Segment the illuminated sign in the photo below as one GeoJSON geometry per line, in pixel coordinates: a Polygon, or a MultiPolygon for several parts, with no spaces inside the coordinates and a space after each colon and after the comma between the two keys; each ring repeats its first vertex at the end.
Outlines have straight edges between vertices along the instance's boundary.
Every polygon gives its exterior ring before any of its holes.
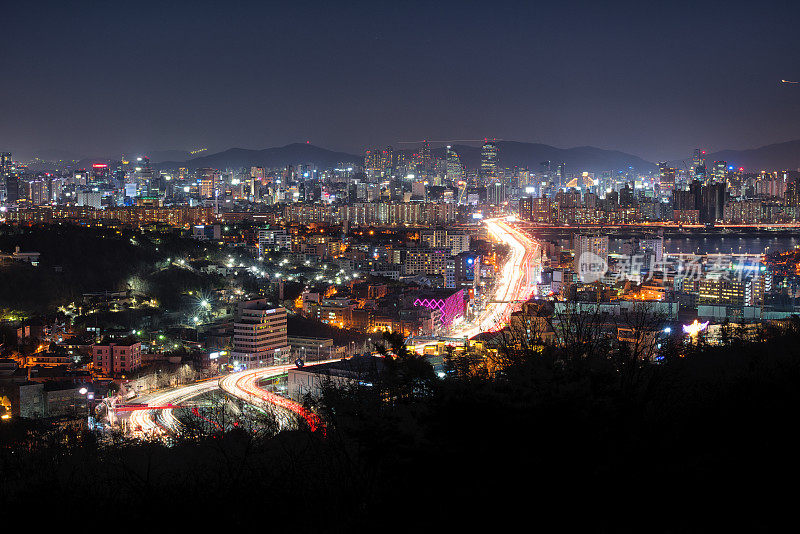
{"type": "Polygon", "coordinates": [[[706,330],[709,324],[708,321],[701,323],[696,319],[693,322],[687,325],[683,325],[683,332],[694,338],[698,336],[700,332],[706,330]]]}

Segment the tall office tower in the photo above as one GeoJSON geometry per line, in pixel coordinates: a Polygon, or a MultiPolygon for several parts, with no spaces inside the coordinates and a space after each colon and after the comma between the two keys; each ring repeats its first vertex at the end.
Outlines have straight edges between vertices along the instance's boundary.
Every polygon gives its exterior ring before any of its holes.
{"type": "Polygon", "coordinates": [[[670,195],[675,186],[676,169],[668,166],[666,162],[661,162],[659,165],[659,186],[662,195],[670,195]]]}
{"type": "Polygon", "coordinates": [[[486,140],[481,150],[480,177],[488,184],[495,179],[499,178],[498,155],[498,148],[496,142],[486,140]]]}
{"type": "Polygon", "coordinates": [[[458,155],[449,144],[446,148],[446,174],[447,180],[455,184],[456,184],[464,179],[464,168],[458,155]]]}
{"type": "Polygon", "coordinates": [[[4,177],[0,175],[0,180],[5,180],[5,202],[17,202],[20,198],[20,177],[18,173],[14,172],[5,172],[4,177]]]}
{"type": "Polygon", "coordinates": [[[381,153],[381,157],[380,162],[381,172],[383,176],[389,176],[392,174],[394,161],[393,154],[393,149],[391,146],[387,146],[381,153]]]}
{"type": "Polygon", "coordinates": [[[723,218],[724,208],[726,197],[726,184],[722,183],[715,183],[706,185],[700,187],[700,221],[706,223],[713,223],[723,218]]]}
{"type": "Polygon", "coordinates": [[[136,172],[136,179],[140,196],[154,196],[160,194],[160,188],[153,169],[151,167],[149,158],[145,156],[136,158],[135,174],[136,172]]]}
{"type": "Polygon", "coordinates": [[[435,167],[430,148],[429,141],[424,140],[419,150],[415,155],[414,162],[416,177],[427,178],[435,172],[435,167]]]}
{"type": "Polygon", "coordinates": [[[556,188],[560,188],[565,186],[568,181],[566,177],[566,166],[563,162],[558,165],[556,173],[556,188]]]}
{"type": "Polygon", "coordinates": [[[39,175],[27,182],[27,197],[31,204],[36,205],[36,206],[45,204],[49,202],[50,193],[49,188],[49,181],[47,177],[43,175],[39,175]]]}
{"type": "Polygon", "coordinates": [[[499,180],[495,180],[487,186],[487,201],[489,205],[500,206],[506,201],[506,184],[499,180]]]}
{"type": "Polygon", "coordinates": [[[594,260],[594,258],[586,258],[585,253],[591,253],[602,259],[607,265],[609,239],[607,235],[579,234],[574,234],[573,239],[573,246],[574,256],[573,267],[576,273],[586,273],[587,269],[581,267],[581,263],[594,260]]]}
{"type": "Polygon", "coordinates": [[[250,177],[248,181],[249,191],[249,195],[256,197],[265,177],[265,171],[263,167],[252,166],[250,170],[250,177]]]}
{"type": "Polygon", "coordinates": [[[233,350],[230,358],[245,368],[271,364],[275,356],[279,356],[288,349],[287,332],[287,320],[286,311],[284,307],[273,308],[267,303],[266,298],[238,303],[237,309],[237,317],[234,322],[233,350]]]}
{"type": "Polygon", "coordinates": [[[619,191],[619,205],[623,207],[631,207],[635,205],[636,201],[635,193],[634,189],[630,185],[626,183],[619,191]]]}
{"type": "Polygon", "coordinates": [[[409,167],[409,160],[406,153],[402,152],[399,152],[394,156],[395,160],[395,167],[396,173],[399,177],[403,177],[408,173],[409,167]]]}
{"type": "Polygon", "coordinates": [[[364,171],[367,176],[372,178],[379,177],[381,174],[382,167],[381,158],[381,150],[376,148],[366,150],[364,161],[364,171]]]}
{"type": "Polygon", "coordinates": [[[250,170],[250,177],[256,179],[260,181],[264,179],[265,175],[265,171],[263,167],[253,166],[252,166],[250,170]]]}
{"type": "Polygon", "coordinates": [[[532,174],[527,168],[515,169],[515,176],[517,183],[517,187],[521,188],[525,188],[533,185],[531,181],[532,174]]]}
{"type": "Polygon", "coordinates": [[[692,177],[696,177],[698,169],[702,167],[703,175],[705,177],[705,160],[704,162],[705,151],[698,148],[693,151],[692,159],[691,172],[692,177]]]}
{"type": "Polygon", "coordinates": [[[200,197],[204,199],[212,199],[216,197],[219,179],[219,174],[215,169],[207,168],[199,168],[197,172],[198,189],[200,197]]]}
{"type": "Polygon", "coordinates": [[[531,221],[533,216],[533,201],[532,197],[528,196],[529,197],[523,197],[519,199],[519,218],[526,221],[531,221]]]}
{"type": "Polygon", "coordinates": [[[90,180],[92,184],[101,183],[105,183],[109,180],[110,172],[108,165],[100,163],[92,164],[92,171],[90,176],[90,180]]]}
{"type": "Polygon", "coordinates": [[[422,143],[419,153],[421,163],[425,166],[429,166],[432,160],[431,152],[429,143],[426,139],[422,143]]]}
{"type": "Polygon", "coordinates": [[[12,157],[11,153],[6,152],[4,153],[0,153],[0,174],[9,171],[12,165],[12,157]]]}
{"type": "Polygon", "coordinates": [[[553,184],[553,179],[551,167],[551,162],[548,160],[540,163],[541,175],[538,181],[538,192],[540,197],[550,196],[553,184]]]}
{"type": "Polygon", "coordinates": [[[711,177],[712,181],[718,183],[723,182],[727,182],[726,178],[728,169],[727,168],[727,161],[715,161],[711,170],[711,177]]]}

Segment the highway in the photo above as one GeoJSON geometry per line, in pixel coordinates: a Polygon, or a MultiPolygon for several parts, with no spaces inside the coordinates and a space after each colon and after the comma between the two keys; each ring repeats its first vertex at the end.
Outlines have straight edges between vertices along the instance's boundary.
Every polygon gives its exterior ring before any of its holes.
{"type": "MultiPolygon", "coordinates": [[[[218,380],[212,380],[178,388],[146,397],[146,405],[132,410],[129,421],[134,435],[163,436],[180,433],[180,423],[174,415],[171,407],[219,388],[229,394],[263,410],[269,410],[276,415],[283,426],[288,427],[297,418],[303,419],[312,431],[324,429],[318,416],[305,409],[301,404],[261,388],[259,382],[285,373],[296,365],[292,363],[246,370],[226,375],[218,380]]],[[[470,338],[482,332],[499,330],[506,326],[512,313],[533,295],[540,270],[540,252],[538,243],[505,219],[497,218],[484,221],[493,239],[509,246],[509,254],[494,283],[485,307],[474,320],[455,326],[450,335],[454,337],[470,338]]],[[[334,359],[315,363],[328,363],[334,359]]]]}
{"type": "MultiPolygon", "coordinates": [[[[318,416],[305,408],[299,403],[263,389],[258,385],[262,380],[280,375],[297,366],[293,364],[288,364],[248,370],[230,374],[220,380],[219,385],[225,392],[250,404],[266,410],[271,410],[279,419],[283,426],[290,426],[295,416],[303,419],[312,431],[323,430],[321,421],[318,416]]],[[[340,359],[332,359],[312,363],[314,364],[334,362],[340,359]]]]}
{"type": "MultiPolygon", "coordinates": [[[[290,428],[296,417],[303,419],[312,431],[322,429],[321,421],[317,416],[304,408],[301,404],[261,388],[259,382],[285,373],[296,365],[291,363],[246,370],[230,374],[220,378],[184,386],[142,397],[136,403],[120,405],[116,411],[120,413],[129,413],[128,421],[131,434],[137,437],[164,437],[180,433],[182,425],[173,412],[173,408],[177,408],[183,403],[209,392],[220,389],[231,395],[263,410],[268,411],[276,415],[284,428],[290,428]]],[[[329,363],[339,359],[331,359],[313,363],[329,363]]]]}
{"type": "Polygon", "coordinates": [[[540,255],[539,244],[524,232],[519,230],[504,219],[497,218],[484,221],[488,228],[490,235],[496,240],[509,246],[509,255],[496,280],[490,297],[484,310],[474,319],[455,328],[451,334],[455,337],[465,337],[470,338],[482,332],[499,330],[506,326],[512,312],[519,308],[521,304],[533,296],[540,269],[540,255]]]}
{"type": "Polygon", "coordinates": [[[138,409],[130,412],[129,424],[133,435],[143,437],[152,437],[165,436],[171,433],[180,433],[180,423],[174,415],[171,406],[177,406],[182,403],[218,388],[218,380],[211,380],[176,388],[147,397],[146,405],[154,409],[138,409]]]}

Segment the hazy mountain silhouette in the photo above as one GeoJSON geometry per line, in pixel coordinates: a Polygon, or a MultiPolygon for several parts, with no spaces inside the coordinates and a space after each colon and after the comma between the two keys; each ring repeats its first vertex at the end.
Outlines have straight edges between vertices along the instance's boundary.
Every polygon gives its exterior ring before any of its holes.
{"type": "MultiPolygon", "coordinates": [[[[655,165],[640,158],[623,152],[607,150],[591,147],[579,147],[564,149],[542,144],[503,141],[498,142],[500,163],[504,167],[524,167],[539,172],[543,161],[550,160],[553,168],[560,163],[565,163],[569,173],[585,171],[598,172],[609,170],[624,170],[631,168],[643,172],[655,171],[655,165]]],[[[233,148],[225,151],[183,161],[166,161],[159,164],[161,168],[185,167],[192,169],[207,167],[222,169],[258,166],[275,168],[302,163],[310,163],[322,168],[332,167],[344,162],[349,165],[363,164],[363,156],[332,151],[309,144],[295,143],[289,145],[261,150],[233,148]]],[[[480,147],[455,144],[454,148],[468,168],[477,168],[480,163],[480,147]]],[[[437,156],[443,157],[444,147],[432,150],[437,156]]],[[[409,154],[415,150],[404,150],[409,154]]]]}
{"type": "Polygon", "coordinates": [[[768,145],[752,149],[740,150],[724,150],[706,154],[706,161],[708,167],[715,161],[723,161],[736,168],[742,167],[749,172],[757,172],[763,170],[795,170],[800,169],[800,139],[768,145]]]}
{"type": "MultiPolygon", "coordinates": [[[[576,173],[585,171],[596,172],[631,169],[642,172],[649,172],[657,169],[654,164],[636,156],[623,152],[586,146],[563,149],[544,144],[509,141],[498,141],[499,159],[501,167],[523,167],[536,172],[542,171],[542,162],[550,161],[553,170],[561,163],[566,164],[566,173],[576,173]]],[[[481,147],[454,144],[453,148],[468,168],[476,168],[480,162],[481,147]]],[[[444,153],[444,147],[432,151],[441,157],[444,153]]]]}
{"type": "Polygon", "coordinates": [[[168,168],[185,167],[189,169],[205,168],[228,169],[256,166],[274,168],[300,164],[313,164],[321,168],[329,168],[334,167],[341,163],[351,165],[363,163],[363,157],[345,153],[328,150],[314,145],[302,143],[294,143],[284,146],[258,150],[236,148],[183,161],[166,161],[157,165],[161,168],[168,168]]]}
{"type": "MultiPolygon", "coordinates": [[[[320,168],[331,168],[340,164],[363,165],[363,155],[334,151],[306,143],[294,143],[288,145],[260,150],[236,148],[192,158],[188,152],[180,150],[166,150],[147,153],[155,167],[166,169],[184,167],[192,170],[205,167],[228,169],[255,166],[274,168],[300,164],[313,164],[320,168]]],[[[558,148],[547,144],[509,141],[498,141],[500,165],[507,168],[520,167],[537,172],[541,171],[543,162],[549,161],[553,170],[563,162],[568,173],[634,170],[638,172],[652,172],[657,170],[656,164],[625,152],[588,146],[569,148],[558,148]]],[[[726,161],[729,165],[752,172],[763,170],[800,169],[800,139],[743,150],[724,150],[706,154],[706,160],[709,165],[716,161],[726,161]]],[[[31,166],[32,171],[67,167],[89,167],[93,163],[113,163],[116,159],[89,158],[61,150],[48,150],[35,153],[42,160],[31,166]]],[[[474,169],[480,165],[480,146],[452,145],[467,168],[474,169]]],[[[688,158],[669,161],[671,165],[679,168],[690,164],[688,158]]],[[[437,157],[444,157],[444,146],[431,149],[437,157]]],[[[409,155],[415,152],[415,148],[396,151],[409,155]]]]}

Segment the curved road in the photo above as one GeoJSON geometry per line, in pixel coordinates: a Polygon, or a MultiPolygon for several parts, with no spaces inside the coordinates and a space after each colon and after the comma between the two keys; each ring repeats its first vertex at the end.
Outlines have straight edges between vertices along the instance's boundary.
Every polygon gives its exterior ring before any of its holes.
{"type": "MultiPolygon", "coordinates": [[[[131,411],[129,421],[132,434],[141,437],[164,437],[172,433],[179,433],[182,425],[175,416],[172,407],[177,407],[182,403],[211,391],[221,389],[231,395],[259,408],[272,411],[279,419],[284,426],[290,426],[292,419],[290,413],[303,419],[313,431],[322,428],[320,418],[305,408],[301,404],[261,388],[258,384],[265,379],[275,377],[285,373],[296,365],[291,363],[246,370],[224,376],[217,380],[210,380],[176,388],[149,396],[141,408],[131,411]]],[[[332,359],[313,363],[327,363],[339,360],[332,359]]]]}
{"type": "MultiPolygon", "coordinates": [[[[180,425],[171,408],[166,409],[161,408],[149,410],[145,409],[133,411],[130,416],[129,421],[133,434],[150,437],[157,436],[165,436],[169,432],[179,432],[180,425]]],[[[145,406],[161,407],[173,405],[177,407],[181,403],[218,388],[217,380],[211,380],[180,387],[154,395],[148,398],[145,406]]]]}
{"type": "MultiPolygon", "coordinates": [[[[492,237],[509,246],[509,256],[495,282],[491,297],[483,311],[471,322],[461,324],[452,331],[452,336],[470,338],[484,331],[497,331],[506,326],[512,313],[534,294],[535,286],[539,275],[540,245],[524,232],[516,228],[504,218],[484,220],[492,237]]],[[[292,363],[247,370],[227,375],[218,380],[212,380],[178,388],[152,396],[147,400],[146,406],[161,407],[175,405],[219,388],[231,395],[262,409],[268,409],[279,415],[282,424],[288,425],[292,414],[303,419],[312,430],[324,429],[318,416],[305,409],[301,404],[263,389],[257,384],[262,380],[282,374],[296,366],[292,363]]],[[[166,436],[170,432],[179,433],[180,425],[171,408],[143,409],[131,412],[130,422],[135,434],[166,436]]],[[[334,359],[315,363],[326,363],[338,360],[334,359]]]]}
{"type": "Polygon", "coordinates": [[[512,312],[519,308],[521,304],[533,296],[540,269],[540,253],[539,244],[524,232],[519,230],[502,218],[484,220],[492,238],[509,246],[509,258],[503,266],[494,286],[491,298],[480,315],[470,322],[461,325],[453,331],[454,337],[465,337],[470,338],[484,331],[497,331],[506,326],[512,312]]]}
{"type": "MultiPolygon", "coordinates": [[[[228,393],[248,403],[263,409],[270,409],[279,416],[282,424],[286,425],[290,424],[291,418],[288,413],[303,419],[312,431],[324,430],[320,418],[315,414],[304,407],[299,403],[261,388],[258,384],[262,380],[282,374],[295,367],[294,363],[242,371],[225,376],[219,382],[221,388],[228,393]]],[[[332,359],[312,363],[316,364],[339,361],[339,359],[332,359]]]]}

